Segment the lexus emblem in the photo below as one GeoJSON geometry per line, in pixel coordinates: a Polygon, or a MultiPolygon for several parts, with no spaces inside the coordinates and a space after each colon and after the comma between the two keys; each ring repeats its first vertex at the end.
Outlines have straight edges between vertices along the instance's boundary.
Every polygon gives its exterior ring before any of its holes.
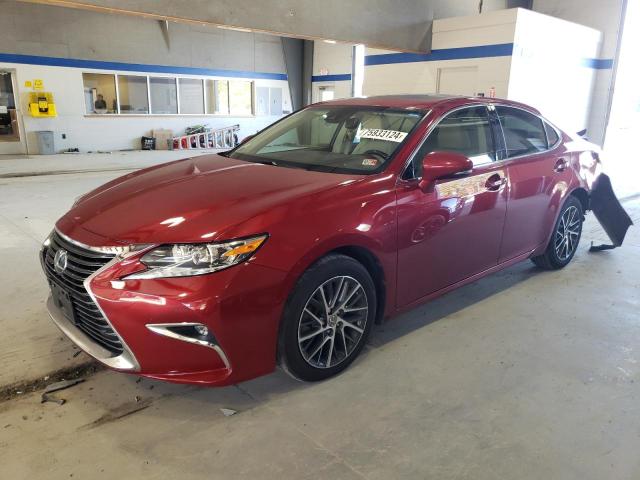
{"type": "Polygon", "coordinates": [[[56,252],[54,259],[54,268],[57,273],[62,274],[66,270],[68,261],[67,256],[67,251],[61,249],[56,252]]]}

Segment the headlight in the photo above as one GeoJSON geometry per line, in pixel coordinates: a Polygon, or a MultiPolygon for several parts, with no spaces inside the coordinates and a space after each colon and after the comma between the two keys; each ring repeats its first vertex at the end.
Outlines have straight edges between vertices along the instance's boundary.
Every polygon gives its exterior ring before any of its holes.
{"type": "Polygon", "coordinates": [[[148,252],[141,258],[141,262],[147,266],[147,270],[127,276],[124,280],[135,279],[146,279],[189,276],[200,275],[215,272],[232,266],[247,260],[267,239],[267,234],[255,237],[221,243],[197,244],[183,244],[163,245],[148,252]]]}

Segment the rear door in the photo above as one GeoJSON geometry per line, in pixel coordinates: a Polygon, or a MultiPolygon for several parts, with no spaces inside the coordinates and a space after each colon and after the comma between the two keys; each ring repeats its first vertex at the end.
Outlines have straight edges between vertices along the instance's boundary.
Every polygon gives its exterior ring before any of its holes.
{"type": "Polygon", "coordinates": [[[501,165],[496,162],[495,138],[486,105],[476,105],[455,110],[446,115],[431,132],[413,158],[397,187],[398,225],[398,305],[403,306],[490,268],[497,264],[506,208],[505,173],[501,165]],[[421,167],[424,156],[431,151],[452,151],[464,154],[474,162],[474,169],[467,174],[438,180],[432,192],[424,193],[416,184],[422,174],[421,167]]]}
{"type": "Polygon", "coordinates": [[[521,108],[495,105],[495,113],[499,120],[504,138],[504,149],[499,150],[498,155],[505,166],[509,181],[507,210],[499,262],[503,262],[532,251],[546,241],[560,203],[571,181],[570,154],[565,151],[558,132],[540,117],[521,108]]]}

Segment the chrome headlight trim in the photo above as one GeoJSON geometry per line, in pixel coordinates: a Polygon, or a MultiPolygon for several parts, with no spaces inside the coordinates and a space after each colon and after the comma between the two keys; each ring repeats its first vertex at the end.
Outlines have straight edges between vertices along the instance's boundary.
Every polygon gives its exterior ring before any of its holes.
{"type": "Polygon", "coordinates": [[[264,244],[268,238],[268,234],[261,234],[253,236],[225,241],[206,243],[185,243],[163,244],[150,249],[140,258],[140,262],[148,268],[121,278],[125,280],[155,279],[197,276],[212,273],[229,268],[249,260],[264,244]]]}

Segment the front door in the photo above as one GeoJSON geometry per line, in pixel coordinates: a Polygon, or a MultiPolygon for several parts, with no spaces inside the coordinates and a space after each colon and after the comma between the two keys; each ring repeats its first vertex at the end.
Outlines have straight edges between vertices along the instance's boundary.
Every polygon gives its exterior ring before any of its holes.
{"type": "Polygon", "coordinates": [[[494,134],[486,106],[480,105],[455,110],[444,117],[431,132],[413,159],[409,169],[399,182],[397,189],[398,215],[398,307],[405,306],[421,298],[497,265],[506,209],[506,172],[496,160],[494,134]],[[457,177],[438,180],[433,191],[425,193],[417,187],[416,179],[420,177],[422,158],[431,151],[454,151],[464,154],[474,162],[474,168],[470,173],[457,177]]]}
{"type": "Polygon", "coordinates": [[[0,154],[17,154],[26,153],[24,142],[24,135],[21,134],[19,104],[17,101],[15,75],[14,71],[0,69],[0,154]]]}
{"type": "Polygon", "coordinates": [[[545,242],[554,223],[561,199],[565,194],[571,180],[570,161],[570,154],[564,151],[557,131],[538,116],[524,110],[514,107],[496,106],[495,110],[501,124],[505,143],[504,162],[509,180],[509,191],[508,206],[500,256],[500,263],[531,252],[545,242]]]}

